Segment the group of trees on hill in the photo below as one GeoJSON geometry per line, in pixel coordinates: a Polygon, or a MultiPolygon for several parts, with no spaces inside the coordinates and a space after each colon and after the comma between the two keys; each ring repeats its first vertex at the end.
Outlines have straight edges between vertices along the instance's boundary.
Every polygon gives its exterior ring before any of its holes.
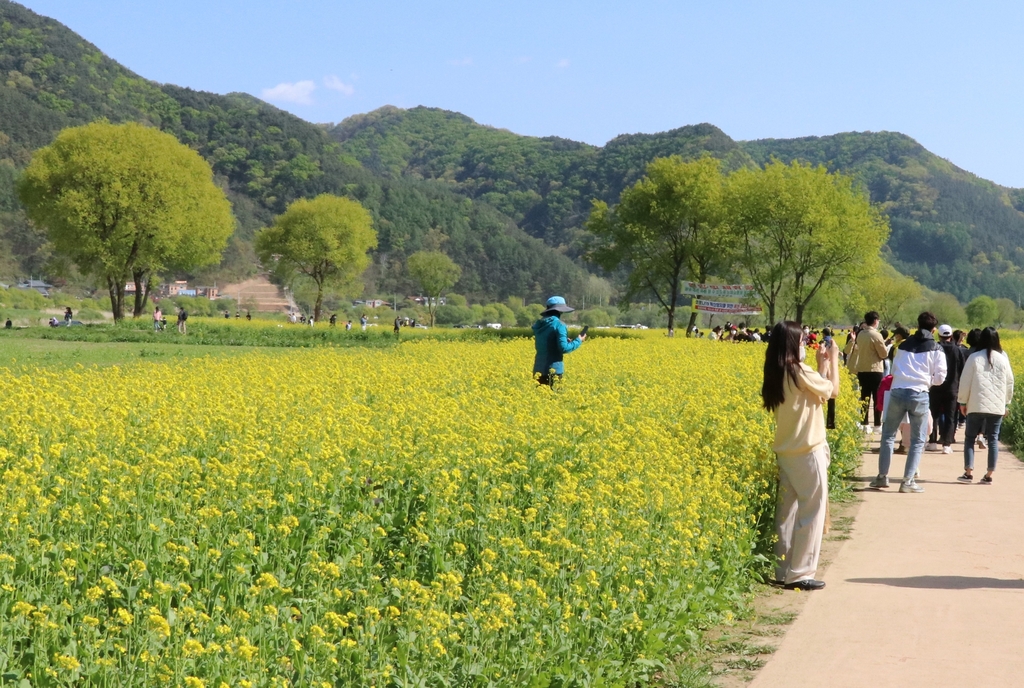
{"type": "MultiPolygon", "coordinates": [[[[670,335],[674,329],[676,312],[685,281],[705,283],[710,275],[733,275],[752,284],[772,323],[782,312],[801,322],[808,306],[825,289],[837,292],[872,277],[879,268],[879,252],[889,233],[885,220],[848,177],[800,163],[785,164],[775,161],[759,169],[742,168],[725,177],[719,161],[707,156],[691,163],[673,156],[649,163],[646,176],[624,192],[617,207],[596,200],[587,225],[595,240],[589,256],[608,271],[625,270],[626,298],[651,293],[667,312],[670,335]]],[[[693,312],[687,328],[695,324],[697,312],[693,312]]]]}

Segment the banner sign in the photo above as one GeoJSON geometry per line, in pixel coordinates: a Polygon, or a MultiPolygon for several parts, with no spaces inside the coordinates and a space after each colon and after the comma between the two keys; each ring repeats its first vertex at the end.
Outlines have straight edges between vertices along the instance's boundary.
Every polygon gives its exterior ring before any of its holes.
{"type": "Polygon", "coordinates": [[[762,311],[761,307],[737,303],[719,302],[700,299],[693,299],[691,306],[693,310],[704,312],[721,314],[736,315],[760,315],[762,311]]]}
{"type": "Polygon", "coordinates": [[[685,293],[689,295],[713,298],[746,298],[754,294],[754,287],[751,285],[718,285],[687,282],[686,285],[685,293]]]}

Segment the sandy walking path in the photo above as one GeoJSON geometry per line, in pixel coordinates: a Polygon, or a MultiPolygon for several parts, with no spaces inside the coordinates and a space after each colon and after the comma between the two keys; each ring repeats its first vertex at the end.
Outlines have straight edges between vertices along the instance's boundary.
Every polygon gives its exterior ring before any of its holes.
{"type": "MultiPolygon", "coordinates": [[[[804,609],[788,631],[780,647],[750,685],[757,688],[930,686],[1024,686],[1024,465],[1002,448],[993,486],[978,485],[986,464],[986,449],[976,452],[974,485],[955,481],[963,472],[962,446],[957,444],[952,455],[926,452],[921,463],[923,494],[898,494],[898,480],[886,491],[866,490],[849,540],[822,577],[827,589],[811,594],[804,609]]],[[[863,486],[877,469],[877,440],[862,464],[863,486]]],[[[902,475],[904,457],[895,455],[890,476],[902,475]]]]}

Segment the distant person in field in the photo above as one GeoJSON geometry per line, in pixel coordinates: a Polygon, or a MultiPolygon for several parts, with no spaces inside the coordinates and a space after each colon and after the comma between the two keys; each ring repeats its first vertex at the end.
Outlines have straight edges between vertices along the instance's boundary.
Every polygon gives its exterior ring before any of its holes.
{"type": "Polygon", "coordinates": [[[815,591],[825,587],[824,582],[815,579],[827,510],[830,449],[827,442],[823,406],[837,390],[832,381],[838,378],[838,350],[831,353],[820,348],[817,353],[818,373],[805,363],[806,349],[803,344],[803,333],[798,323],[788,321],[775,324],[766,350],[762,391],[763,408],[775,414],[776,430],[773,447],[779,468],[779,486],[775,526],[778,539],[775,547],[776,563],[776,583],[792,590],[815,591]]]}
{"type": "Polygon", "coordinates": [[[361,330],[365,332],[367,328],[368,324],[368,319],[366,315],[365,314],[360,317],[361,330]]]}
{"type": "Polygon", "coordinates": [[[153,312],[153,321],[154,331],[157,332],[161,331],[163,329],[162,322],[163,315],[160,307],[158,305],[153,312]]]}
{"type": "Polygon", "coordinates": [[[977,347],[977,351],[968,358],[961,376],[958,401],[966,418],[964,449],[965,472],[958,480],[969,484],[973,480],[974,442],[976,437],[984,434],[987,439],[988,458],[986,475],[980,479],[979,484],[991,485],[998,458],[998,442],[1001,425],[1013,397],[1014,387],[1014,376],[1007,356],[1002,349],[998,332],[990,327],[980,331],[977,347]]]}
{"type": "Polygon", "coordinates": [[[252,319],[251,312],[247,310],[246,317],[244,318],[248,321],[251,321],[252,319]]]}
{"type": "Polygon", "coordinates": [[[888,477],[896,434],[905,415],[909,417],[910,427],[910,441],[903,479],[899,491],[903,493],[919,493],[925,491],[915,480],[928,432],[930,398],[929,391],[931,387],[941,385],[946,377],[946,356],[933,335],[938,323],[936,317],[931,312],[922,312],[918,318],[918,331],[899,346],[893,359],[892,370],[893,381],[886,406],[879,457],[878,474],[869,486],[876,489],[889,487],[888,477]]]}
{"type": "Polygon", "coordinates": [[[865,314],[863,326],[854,341],[853,358],[853,370],[857,376],[861,391],[861,402],[864,406],[863,424],[866,432],[873,430],[869,423],[869,417],[873,410],[874,429],[881,427],[881,414],[874,409],[878,388],[883,377],[884,361],[889,354],[883,337],[878,330],[879,314],[873,310],[865,314]]]}
{"type": "Polygon", "coordinates": [[[567,334],[567,328],[561,320],[561,315],[575,311],[567,305],[564,298],[560,296],[553,296],[547,300],[540,319],[533,324],[532,328],[535,338],[535,359],[533,369],[534,376],[541,385],[553,386],[564,374],[563,356],[579,348],[586,338],[583,334],[570,341],[567,334]]]}
{"type": "Polygon", "coordinates": [[[225,311],[224,314],[224,318],[226,319],[230,319],[230,315],[229,311],[225,311]]]}
{"type": "Polygon", "coordinates": [[[830,328],[826,327],[822,330],[822,339],[819,345],[817,355],[818,372],[822,377],[826,377],[833,383],[833,392],[827,402],[826,419],[826,429],[835,429],[835,421],[836,400],[838,396],[840,375],[840,354],[838,344],[834,341],[833,332],[830,328]]]}
{"type": "Polygon", "coordinates": [[[13,328],[13,324],[10,318],[7,318],[5,324],[5,329],[11,329],[13,328]]]}
{"type": "Polygon", "coordinates": [[[938,328],[939,342],[946,359],[946,377],[942,384],[931,388],[929,392],[933,427],[925,451],[936,451],[941,443],[943,454],[951,454],[958,422],[958,413],[957,398],[961,373],[966,361],[963,349],[953,342],[953,329],[949,324],[943,324],[938,328]]]}
{"type": "Polygon", "coordinates": [[[178,311],[177,318],[177,328],[180,334],[187,334],[187,323],[188,315],[187,311],[184,307],[180,307],[178,311]]]}
{"type": "Polygon", "coordinates": [[[69,305],[65,310],[64,317],[64,321],[66,325],[70,325],[73,318],[73,314],[72,310],[69,305]]]}
{"type": "Polygon", "coordinates": [[[330,317],[329,322],[330,327],[336,327],[337,317],[337,315],[332,313],[330,317]]]}
{"type": "Polygon", "coordinates": [[[397,315],[394,321],[394,332],[396,335],[400,335],[401,320],[397,315]]]}
{"type": "Polygon", "coordinates": [[[346,322],[346,326],[345,327],[346,331],[351,331],[352,327],[352,323],[353,324],[351,320],[347,320],[346,322]]]}

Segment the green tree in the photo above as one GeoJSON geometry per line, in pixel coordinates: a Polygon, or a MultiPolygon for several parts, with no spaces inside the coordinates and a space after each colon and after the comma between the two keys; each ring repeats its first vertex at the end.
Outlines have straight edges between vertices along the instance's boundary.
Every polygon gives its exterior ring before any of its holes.
{"type": "Polygon", "coordinates": [[[125,286],[130,279],[137,284],[134,316],[142,314],[153,275],[168,267],[185,270],[217,262],[234,226],[231,208],[223,192],[213,183],[211,167],[195,152],[170,135],[139,124],[113,125],[103,121],[64,130],[52,144],[36,152],[19,185],[19,194],[31,220],[46,229],[55,251],[71,260],[83,274],[93,275],[106,282],[115,320],[123,319],[125,286]]]}
{"type": "Polygon", "coordinates": [[[941,323],[945,323],[953,325],[962,324],[969,320],[964,308],[953,294],[938,292],[940,293],[934,293],[924,301],[923,309],[933,313],[941,323]]]}
{"type": "Polygon", "coordinates": [[[866,194],[855,188],[851,178],[797,162],[787,165],[775,160],[762,169],[742,169],[730,175],[726,204],[730,223],[743,239],[742,266],[768,310],[769,320],[773,322],[780,307],[787,306],[798,322],[802,320],[806,306],[827,283],[834,287],[863,280],[877,269],[880,249],[888,237],[888,221],[871,204],[866,194]]]}
{"type": "Polygon", "coordinates": [[[875,310],[879,313],[881,322],[884,326],[888,327],[898,320],[903,309],[910,303],[920,298],[922,293],[921,286],[912,278],[904,276],[888,265],[883,263],[878,273],[866,281],[863,292],[868,308],[875,310]]]}
{"type": "Polygon", "coordinates": [[[994,300],[997,307],[997,313],[996,324],[1000,327],[1007,325],[1012,324],[1016,321],[1017,311],[1018,310],[1014,301],[1008,298],[999,298],[994,300]]]}
{"type": "Polygon", "coordinates": [[[370,262],[367,252],[378,244],[370,213],[356,200],[327,194],[323,194],[312,199],[299,199],[290,204],[284,213],[276,218],[274,225],[260,230],[254,239],[257,253],[264,266],[271,266],[279,279],[291,282],[298,273],[311,280],[315,286],[314,320],[320,319],[325,288],[332,287],[335,291],[353,293],[362,290],[358,279],[370,262]]]}
{"type": "Polygon", "coordinates": [[[622,193],[619,204],[612,209],[602,201],[595,201],[586,226],[595,240],[588,257],[607,271],[626,270],[626,299],[648,293],[653,295],[667,314],[669,335],[674,333],[676,311],[680,300],[682,282],[687,275],[702,281],[713,266],[729,261],[732,241],[727,228],[723,223],[721,202],[723,181],[718,161],[708,158],[686,163],[676,156],[654,160],[646,167],[646,176],[622,193]]]}
{"type": "Polygon", "coordinates": [[[995,300],[988,296],[983,295],[975,298],[966,306],[965,310],[968,322],[973,327],[984,327],[996,325],[999,315],[999,309],[995,300]]]}
{"type": "Polygon", "coordinates": [[[409,256],[407,263],[407,269],[409,274],[420,286],[427,298],[427,304],[430,326],[434,325],[435,315],[442,293],[456,284],[461,276],[461,269],[446,254],[436,251],[420,251],[409,256]]]}

